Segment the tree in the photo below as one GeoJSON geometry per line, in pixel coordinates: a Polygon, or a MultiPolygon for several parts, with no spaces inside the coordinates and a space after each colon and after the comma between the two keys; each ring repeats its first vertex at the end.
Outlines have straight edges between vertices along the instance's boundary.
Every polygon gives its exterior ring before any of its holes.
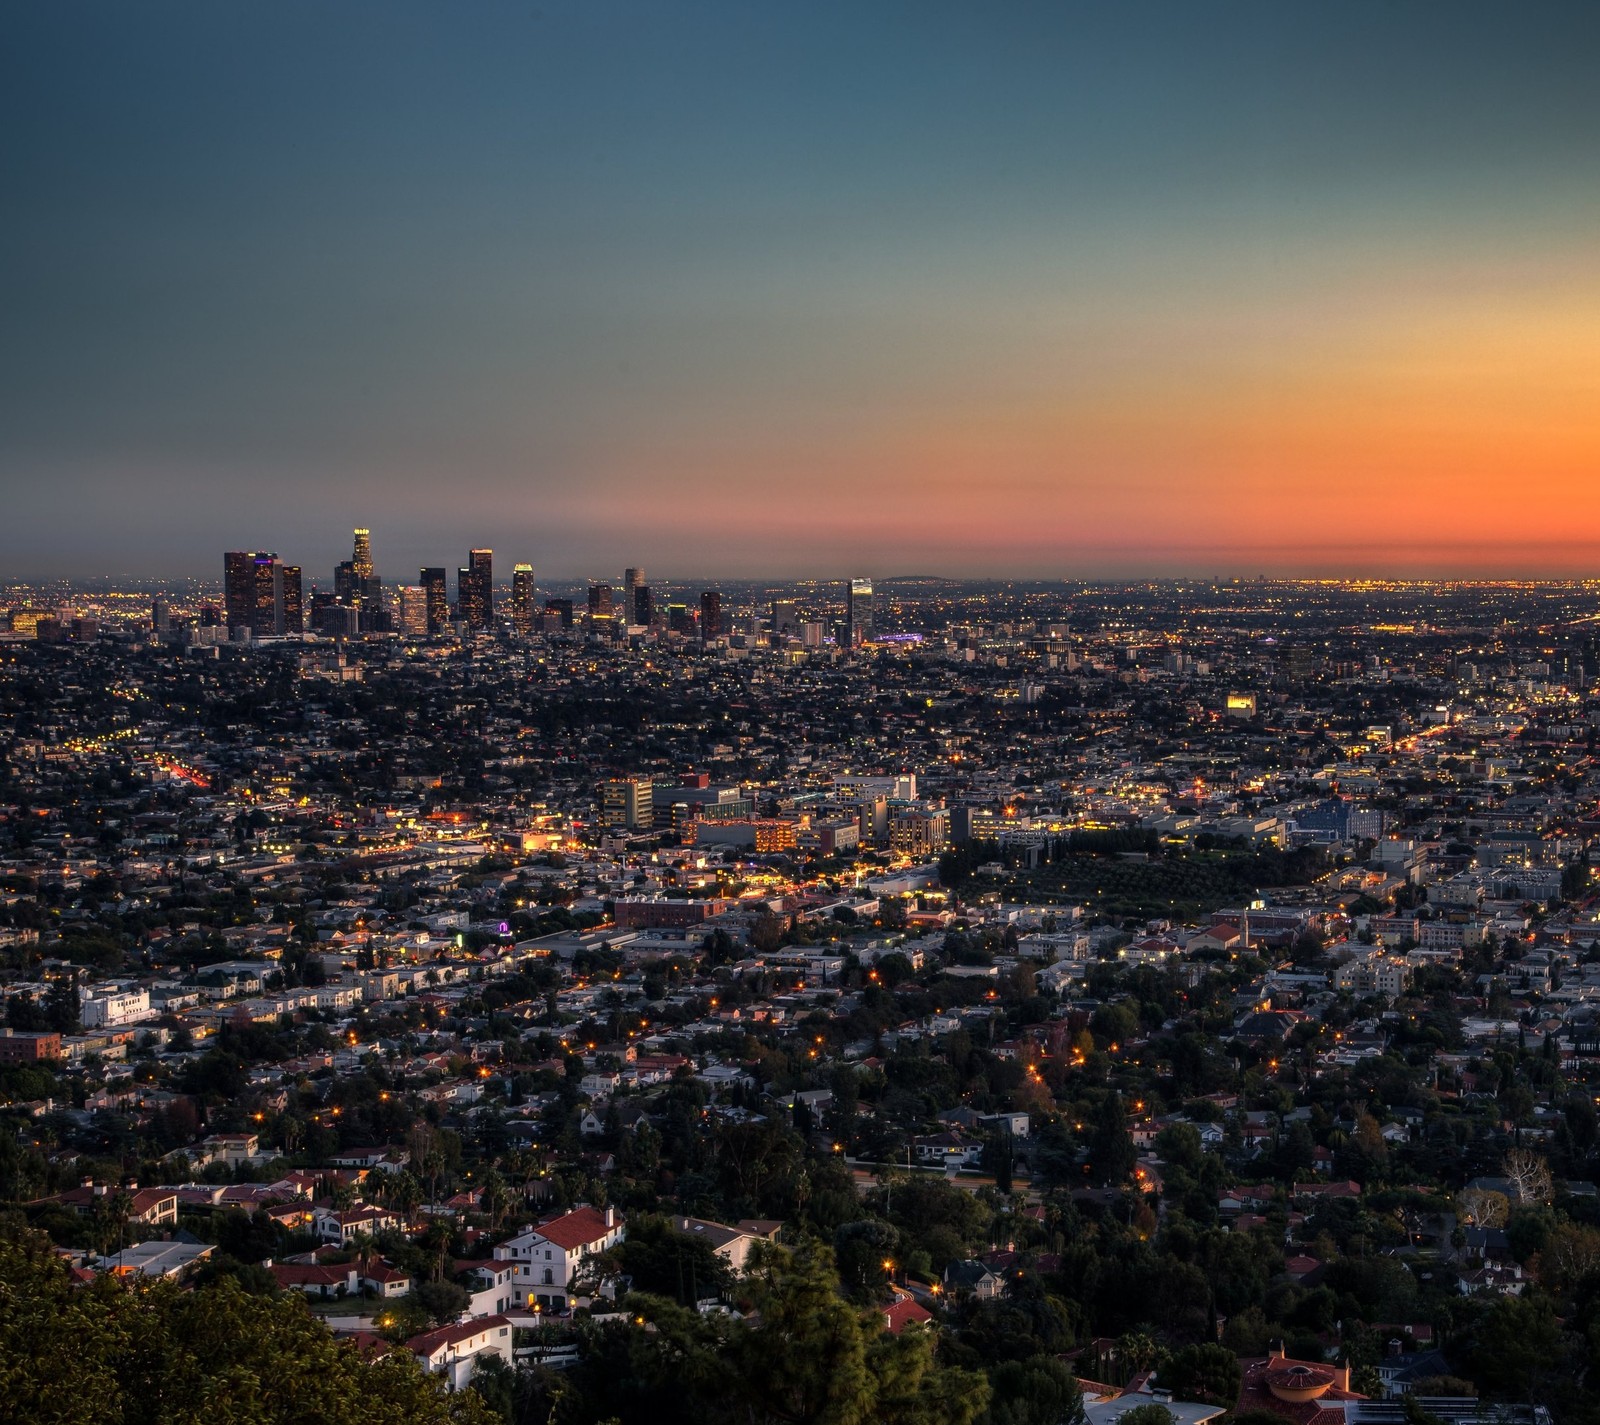
{"type": "Polygon", "coordinates": [[[1137,1406],[1124,1412],[1118,1417],[1119,1425],[1174,1425],[1175,1418],[1172,1412],[1163,1405],[1155,1403],[1137,1406]]]}
{"type": "Polygon", "coordinates": [[[1185,1347],[1160,1367],[1159,1382],[1173,1393],[1174,1399],[1231,1407],[1238,1398],[1241,1376],[1238,1360],[1233,1353],[1221,1345],[1206,1343],[1185,1347]]]}
{"type": "Polygon", "coordinates": [[[871,1332],[863,1319],[840,1295],[830,1250],[810,1243],[791,1253],[775,1248],[762,1249],[747,1280],[755,1298],[760,1324],[734,1335],[728,1353],[731,1383],[740,1415],[752,1425],[857,1425],[880,1420],[896,1425],[970,1425],[988,1403],[988,1386],[977,1373],[935,1365],[932,1340],[916,1332],[893,1337],[871,1332]]]}
{"type": "Polygon", "coordinates": [[[410,1296],[434,1322],[442,1324],[454,1321],[467,1307],[470,1301],[470,1294],[457,1284],[447,1281],[422,1281],[414,1284],[410,1296]]]}
{"type": "Polygon", "coordinates": [[[388,1425],[492,1425],[493,1419],[473,1390],[448,1394],[439,1380],[426,1377],[408,1353],[398,1353],[370,1362],[337,1341],[297,1295],[263,1296],[244,1293],[230,1277],[186,1292],[170,1283],[128,1284],[105,1276],[89,1287],[76,1286],[43,1238],[0,1242],[0,1413],[53,1425],[172,1425],[183,1420],[251,1421],[253,1425],[350,1425],[382,1419],[388,1425]]]}
{"type": "Polygon", "coordinates": [[[1179,1122],[1170,1124],[1160,1130],[1155,1139],[1156,1150],[1163,1164],[1180,1167],[1193,1173],[1199,1166],[1202,1153],[1202,1142],[1199,1132],[1192,1124],[1179,1122]]]}
{"type": "Polygon", "coordinates": [[[1600,1270],[1600,1230],[1572,1222],[1562,1222],[1549,1232],[1539,1256],[1539,1277],[1542,1285],[1555,1292],[1574,1291],[1584,1279],[1600,1270]]]}
{"type": "Polygon", "coordinates": [[[1515,1147],[1508,1152],[1501,1168],[1512,1187],[1511,1195],[1518,1204],[1549,1202],[1552,1194],[1552,1180],[1547,1160],[1526,1147],[1515,1147]]]}
{"type": "Polygon", "coordinates": [[[1105,1096],[1098,1111],[1090,1144],[1090,1157],[1097,1177],[1104,1183],[1115,1186],[1127,1182],[1137,1162],[1137,1152],[1126,1124],[1126,1114],[1120,1094],[1113,1092],[1105,1096]]]}
{"type": "Polygon", "coordinates": [[[1456,1196],[1457,1216],[1462,1223],[1483,1228],[1499,1228],[1505,1225],[1509,1212],[1509,1203],[1505,1194],[1481,1188],[1467,1188],[1456,1196]]]}

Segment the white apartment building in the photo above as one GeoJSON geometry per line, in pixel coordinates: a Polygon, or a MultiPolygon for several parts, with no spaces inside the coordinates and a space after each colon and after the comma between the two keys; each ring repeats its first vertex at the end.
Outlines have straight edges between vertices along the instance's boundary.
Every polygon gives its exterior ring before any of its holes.
{"type": "Polygon", "coordinates": [[[119,1027],[140,1022],[152,1016],[149,992],[144,988],[126,988],[119,986],[98,986],[80,991],[80,1017],[86,1029],[119,1027]]]}

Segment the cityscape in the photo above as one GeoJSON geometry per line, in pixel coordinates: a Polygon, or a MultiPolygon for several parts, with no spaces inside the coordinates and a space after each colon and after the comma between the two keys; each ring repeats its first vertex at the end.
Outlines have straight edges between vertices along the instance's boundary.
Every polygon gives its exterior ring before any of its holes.
{"type": "Polygon", "coordinates": [[[1600,287],[1600,5],[1478,0],[1009,0],[531,0],[13,0],[0,11],[0,1425],[1600,1425],[1600,287]]]}
{"type": "Polygon", "coordinates": [[[389,585],[362,527],[327,582],[264,551],[226,551],[217,579],[159,589],[14,589],[0,645],[4,1197],[76,1279],[176,1284],[172,1305],[225,1290],[274,1301],[355,1361],[412,1359],[426,1409],[579,1420],[769,1406],[780,1387],[819,1412],[843,1385],[793,1358],[774,1318],[859,1362],[871,1411],[899,1370],[918,1381],[916,1418],[1246,1420],[1258,1425],[1567,1418],[1578,1407],[1584,1282],[1600,1263],[1595,1084],[1600,1078],[1600,897],[1589,863],[1600,822],[1600,584],[1230,580],[1092,584],[865,577],[779,586],[650,580],[644,570],[548,590],[524,561],[498,584],[490,548],[389,585]]]}

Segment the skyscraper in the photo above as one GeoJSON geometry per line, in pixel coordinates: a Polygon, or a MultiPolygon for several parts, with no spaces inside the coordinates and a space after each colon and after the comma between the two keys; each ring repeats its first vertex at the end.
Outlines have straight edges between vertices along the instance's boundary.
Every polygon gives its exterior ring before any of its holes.
{"type": "Polygon", "coordinates": [[[874,637],[874,593],[872,581],[867,578],[852,578],[849,583],[847,603],[847,642],[853,647],[872,641],[874,637]]]}
{"type": "Polygon", "coordinates": [[[532,565],[525,563],[514,564],[511,589],[511,616],[514,628],[519,636],[526,637],[532,633],[534,620],[534,583],[532,565]]]}
{"type": "Polygon", "coordinates": [[[353,532],[353,552],[350,562],[350,598],[361,608],[365,622],[370,622],[382,609],[381,581],[376,573],[371,548],[370,531],[365,528],[355,528],[353,532]]]}
{"type": "Polygon", "coordinates": [[[613,612],[612,599],[613,591],[609,584],[600,583],[591,585],[588,592],[588,611],[591,618],[603,617],[610,618],[613,612]]]}
{"type": "Polygon", "coordinates": [[[722,622],[721,596],[719,591],[704,591],[701,596],[701,614],[700,633],[703,642],[710,642],[720,637],[723,631],[722,622]]]}
{"type": "MultiPolygon", "coordinates": [[[[430,632],[429,589],[420,583],[416,585],[399,585],[398,590],[400,606],[400,632],[407,637],[426,637],[430,632]]],[[[443,583],[443,571],[439,570],[440,577],[443,583]]]]}
{"type": "Polygon", "coordinates": [[[798,637],[800,632],[800,620],[798,604],[794,600],[784,599],[774,599],[771,604],[771,632],[775,641],[781,641],[790,637],[798,637]]]}
{"type": "Polygon", "coordinates": [[[244,628],[259,638],[277,633],[276,554],[259,551],[232,551],[225,553],[225,581],[224,596],[227,626],[232,630],[244,628]]]}
{"type": "Polygon", "coordinates": [[[631,615],[633,624],[647,627],[652,624],[654,617],[654,602],[652,590],[648,585],[638,584],[632,590],[632,604],[631,615]]]}
{"type": "Polygon", "coordinates": [[[458,570],[458,610],[461,618],[473,632],[485,630],[491,626],[493,618],[493,600],[492,549],[472,549],[469,554],[469,566],[458,570]]]}
{"type": "Polygon", "coordinates": [[[279,634],[298,635],[304,632],[302,573],[301,567],[277,564],[273,572],[274,631],[279,634]]]}
{"type": "Polygon", "coordinates": [[[450,622],[450,613],[447,584],[447,570],[442,567],[425,567],[419,570],[419,585],[423,591],[426,611],[426,635],[438,636],[446,630],[450,622]]]}

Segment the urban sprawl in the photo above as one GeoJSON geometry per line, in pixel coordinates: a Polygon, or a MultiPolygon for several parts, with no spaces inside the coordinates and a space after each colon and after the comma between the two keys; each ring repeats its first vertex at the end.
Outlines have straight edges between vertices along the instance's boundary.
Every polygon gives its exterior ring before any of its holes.
{"type": "Polygon", "coordinates": [[[267,551],[227,552],[218,583],[6,587],[0,594],[0,1203],[8,1241],[65,1264],[69,1292],[166,1291],[168,1303],[271,1298],[347,1349],[507,1422],[884,1420],[1025,1425],[1452,1425],[1600,1420],[1587,1386],[1600,1336],[1600,900],[1589,867],[1600,833],[1600,585],[1201,580],[1114,584],[889,578],[836,581],[539,584],[527,563],[498,583],[491,549],[390,584],[363,529],[325,590],[267,551]]]}

